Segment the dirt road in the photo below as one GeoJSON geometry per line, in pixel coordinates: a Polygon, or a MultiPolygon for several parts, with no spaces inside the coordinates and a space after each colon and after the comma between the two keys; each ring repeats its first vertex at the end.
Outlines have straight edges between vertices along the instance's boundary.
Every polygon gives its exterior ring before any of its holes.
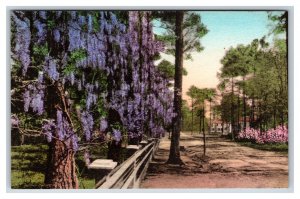
{"type": "Polygon", "coordinates": [[[170,140],[166,137],[162,139],[155,157],[149,167],[147,175],[145,179],[141,184],[141,188],[288,188],[288,157],[286,153],[263,151],[243,146],[222,138],[214,137],[207,139],[207,157],[203,158],[202,139],[199,135],[191,136],[190,133],[182,133],[180,145],[185,147],[181,152],[181,157],[185,164],[180,166],[176,165],[171,165],[165,164],[168,158],[170,144],[170,140]]]}

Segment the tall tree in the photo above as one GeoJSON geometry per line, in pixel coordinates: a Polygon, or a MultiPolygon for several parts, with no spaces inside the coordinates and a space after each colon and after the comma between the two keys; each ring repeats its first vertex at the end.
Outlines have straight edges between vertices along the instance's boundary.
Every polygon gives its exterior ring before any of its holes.
{"type": "Polygon", "coordinates": [[[199,90],[196,86],[192,85],[188,90],[188,92],[186,93],[191,99],[191,107],[192,119],[191,132],[193,135],[194,123],[194,115],[195,105],[197,94],[199,91],[199,90]]]}
{"type": "Polygon", "coordinates": [[[211,107],[213,99],[216,95],[216,90],[214,89],[207,89],[206,92],[206,98],[209,102],[210,106],[210,116],[209,121],[210,119],[209,126],[209,134],[211,131],[211,125],[212,125],[211,121],[212,117],[211,119],[212,115],[212,105],[211,107]]]}
{"type": "MultiPolygon", "coordinates": [[[[287,76],[286,63],[286,47],[284,44],[284,40],[275,39],[273,44],[271,45],[265,42],[264,36],[261,40],[255,39],[248,45],[238,45],[237,47],[229,49],[222,60],[223,68],[222,66],[220,76],[222,80],[230,79],[231,95],[231,122],[233,127],[238,126],[240,111],[236,110],[238,114],[234,114],[234,93],[237,87],[240,91],[242,88],[243,104],[244,129],[246,125],[247,105],[246,97],[251,99],[251,103],[250,116],[250,127],[255,128],[259,128],[262,130],[269,128],[270,125],[275,126],[278,120],[282,126],[287,120],[287,81],[285,81],[287,76]],[[234,117],[237,117],[236,122],[234,117]]],[[[237,103],[237,108],[239,110],[240,103],[237,103]]],[[[238,94],[238,102],[239,100],[240,93],[238,94]]],[[[234,139],[234,134],[232,138],[234,139]]]]}
{"type": "Polygon", "coordinates": [[[179,143],[180,136],[181,126],[180,127],[182,117],[181,116],[182,90],[182,75],[183,59],[192,59],[191,52],[199,52],[203,50],[203,47],[200,43],[200,38],[204,36],[208,31],[202,22],[199,14],[195,12],[181,11],[165,11],[163,12],[158,12],[156,13],[160,20],[162,28],[165,28],[166,32],[162,35],[157,35],[158,39],[164,41],[166,45],[166,53],[170,54],[175,56],[174,97],[174,110],[176,115],[173,120],[173,131],[171,141],[170,152],[168,162],[169,163],[181,164],[183,162],[180,158],[179,143]]]}
{"type": "MultiPolygon", "coordinates": [[[[205,157],[206,153],[206,142],[205,123],[205,102],[207,99],[210,103],[210,113],[211,111],[211,105],[212,99],[215,95],[215,89],[204,88],[202,89],[201,89],[194,86],[190,87],[189,93],[192,95],[195,101],[194,102],[194,106],[198,108],[199,118],[200,125],[202,126],[203,140],[203,154],[205,157]]],[[[211,129],[211,122],[210,123],[209,129],[210,127],[211,129]]],[[[210,121],[211,121],[211,117],[210,116],[210,121]]],[[[201,132],[201,128],[200,126],[200,130],[201,132]]]]}
{"type": "MultiPolygon", "coordinates": [[[[221,78],[230,78],[231,82],[231,86],[232,98],[234,95],[234,91],[237,83],[239,84],[238,89],[239,92],[241,88],[245,88],[242,85],[246,78],[246,76],[253,71],[255,76],[255,65],[257,65],[257,56],[259,51],[259,47],[264,47],[267,45],[264,40],[265,40],[264,36],[260,41],[257,39],[253,40],[250,45],[239,45],[235,48],[231,47],[226,53],[221,62],[224,65],[221,69],[221,78]],[[242,81],[238,81],[234,79],[242,77],[242,81]]],[[[239,128],[239,113],[236,119],[237,126],[235,123],[233,103],[232,104],[231,113],[232,117],[231,119],[231,123],[233,130],[232,139],[234,139],[236,133],[239,128]]],[[[243,93],[243,102],[244,104],[243,109],[244,115],[243,113],[244,127],[246,122],[246,96],[244,91],[243,93]]]]}
{"type": "MultiPolygon", "coordinates": [[[[203,112],[202,110],[203,116],[203,123],[204,125],[205,111],[205,105],[204,101],[207,100],[209,101],[210,107],[210,114],[209,133],[211,130],[211,105],[212,99],[216,94],[216,93],[215,89],[211,89],[206,88],[202,89],[201,89],[199,93],[199,100],[201,100],[203,104],[203,112]]],[[[206,156],[206,136],[205,129],[203,129],[203,156],[206,156]]]]}
{"type": "Polygon", "coordinates": [[[268,16],[269,20],[273,22],[271,30],[271,34],[278,35],[285,34],[285,38],[286,54],[286,84],[288,84],[288,11],[284,11],[281,13],[269,12],[268,16]]]}
{"type": "Polygon", "coordinates": [[[176,48],[175,55],[175,69],[174,82],[175,80],[174,89],[174,108],[176,116],[174,117],[173,122],[173,134],[172,132],[170,151],[168,163],[182,164],[182,161],[180,158],[179,141],[180,137],[181,125],[181,121],[182,115],[181,117],[182,97],[182,78],[183,56],[183,50],[184,46],[183,41],[183,26],[184,12],[182,11],[176,11],[175,34],[176,38],[175,47],[176,48]]]}

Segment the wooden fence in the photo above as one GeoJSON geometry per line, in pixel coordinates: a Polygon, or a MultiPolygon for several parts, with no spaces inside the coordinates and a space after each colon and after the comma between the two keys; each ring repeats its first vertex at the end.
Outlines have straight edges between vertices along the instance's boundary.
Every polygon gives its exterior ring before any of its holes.
{"type": "Polygon", "coordinates": [[[147,144],[137,151],[123,163],[119,165],[114,169],[106,176],[96,183],[96,188],[101,189],[119,189],[138,188],[145,175],[150,162],[152,158],[158,147],[159,141],[158,139],[151,139],[147,144]]]}

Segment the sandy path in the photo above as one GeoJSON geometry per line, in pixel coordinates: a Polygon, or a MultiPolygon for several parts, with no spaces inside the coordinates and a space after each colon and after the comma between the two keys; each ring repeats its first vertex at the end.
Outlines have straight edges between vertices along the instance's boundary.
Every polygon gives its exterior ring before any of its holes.
{"type": "Polygon", "coordinates": [[[166,137],[161,140],[158,150],[149,168],[146,178],[141,184],[141,188],[284,188],[288,187],[288,157],[286,153],[263,151],[243,146],[222,138],[212,137],[207,139],[207,157],[203,158],[202,139],[198,135],[192,136],[188,133],[182,133],[180,145],[185,147],[181,154],[181,158],[186,164],[182,166],[165,164],[169,154],[170,140],[166,137]]]}

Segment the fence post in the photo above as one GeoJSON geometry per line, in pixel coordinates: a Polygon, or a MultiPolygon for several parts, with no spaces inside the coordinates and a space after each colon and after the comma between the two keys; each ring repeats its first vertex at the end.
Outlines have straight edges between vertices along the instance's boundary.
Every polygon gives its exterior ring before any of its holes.
{"type": "Polygon", "coordinates": [[[136,151],[140,149],[140,146],[136,145],[128,145],[126,148],[126,159],[127,159],[133,155],[136,151]]]}
{"type": "Polygon", "coordinates": [[[142,147],[142,148],[146,146],[148,143],[149,142],[144,140],[140,142],[140,144],[142,147]]]}
{"type": "Polygon", "coordinates": [[[96,184],[103,178],[112,170],[117,166],[117,162],[112,161],[114,160],[108,159],[96,159],[96,160],[91,163],[91,164],[87,166],[89,170],[93,173],[95,180],[95,184],[96,184]]]}

